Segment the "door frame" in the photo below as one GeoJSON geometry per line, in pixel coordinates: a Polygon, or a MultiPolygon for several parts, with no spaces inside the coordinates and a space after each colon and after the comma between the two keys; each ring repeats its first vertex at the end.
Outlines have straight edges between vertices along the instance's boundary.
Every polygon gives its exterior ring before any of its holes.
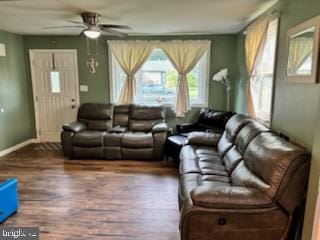
{"type": "Polygon", "coordinates": [[[320,206],[320,178],[319,181],[318,192],[317,196],[315,212],[313,221],[313,225],[312,240],[316,240],[320,238],[320,206]]]}
{"type": "Polygon", "coordinates": [[[33,56],[37,53],[70,53],[74,55],[74,60],[75,60],[74,64],[76,73],[75,72],[76,90],[75,103],[77,107],[78,107],[80,103],[79,82],[78,58],[77,50],[75,49],[30,49],[29,52],[29,57],[31,74],[32,86],[33,101],[34,107],[35,120],[36,134],[36,138],[37,142],[40,142],[40,133],[39,135],[40,127],[40,116],[38,103],[37,98],[37,86],[35,77],[34,60],[35,56],[33,56]]]}

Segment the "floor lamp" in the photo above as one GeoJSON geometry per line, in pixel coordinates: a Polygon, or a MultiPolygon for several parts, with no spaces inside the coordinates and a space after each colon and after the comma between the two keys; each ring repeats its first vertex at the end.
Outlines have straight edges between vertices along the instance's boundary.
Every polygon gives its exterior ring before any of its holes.
{"type": "Polygon", "coordinates": [[[216,73],[212,78],[213,80],[222,84],[226,86],[227,100],[227,111],[230,111],[230,101],[231,87],[231,83],[228,77],[228,70],[229,69],[225,68],[216,73]]]}

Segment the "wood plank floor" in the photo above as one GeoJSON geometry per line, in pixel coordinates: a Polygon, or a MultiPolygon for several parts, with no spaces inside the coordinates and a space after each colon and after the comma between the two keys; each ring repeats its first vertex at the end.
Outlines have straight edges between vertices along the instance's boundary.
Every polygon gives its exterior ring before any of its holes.
{"type": "Polygon", "coordinates": [[[118,240],[134,239],[141,240],[180,240],[178,227],[179,215],[177,199],[178,173],[177,166],[164,162],[122,161],[65,160],[59,151],[35,151],[32,144],[25,148],[0,158],[0,180],[12,177],[17,177],[19,181],[19,189],[20,207],[18,213],[7,220],[1,226],[31,226],[40,227],[40,239],[60,240],[59,239],[85,240],[89,239],[118,240]]]}

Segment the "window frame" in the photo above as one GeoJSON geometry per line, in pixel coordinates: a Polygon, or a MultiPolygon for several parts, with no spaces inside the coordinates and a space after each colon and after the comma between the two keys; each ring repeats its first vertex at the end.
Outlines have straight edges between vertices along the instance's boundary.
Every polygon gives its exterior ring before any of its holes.
{"type": "MultiPolygon", "coordinates": [[[[204,70],[199,73],[204,75],[199,77],[202,79],[199,82],[199,88],[201,89],[199,93],[199,98],[195,101],[193,101],[190,97],[190,106],[195,108],[208,107],[209,97],[209,89],[210,75],[211,55],[211,43],[208,48],[204,54],[205,54],[205,59],[203,69],[204,70]]],[[[114,67],[114,59],[116,62],[116,60],[113,55],[109,45],[108,46],[108,50],[109,84],[109,99],[110,103],[112,103],[116,104],[116,101],[114,91],[116,90],[115,87],[113,76],[115,75],[114,72],[115,68],[114,67]]],[[[154,105],[158,105],[157,101],[147,99],[142,102],[141,101],[137,101],[134,103],[139,104],[154,105]]],[[[172,102],[165,102],[164,104],[168,107],[173,108],[175,104],[175,97],[174,97],[172,102]]],[[[156,46],[155,49],[157,48],[156,46]]]]}
{"type": "Polygon", "coordinates": [[[274,108],[275,90],[275,79],[277,71],[277,60],[279,44],[279,35],[280,21],[280,17],[278,16],[276,16],[270,19],[270,24],[272,21],[276,21],[275,44],[274,54],[273,65],[273,70],[272,74],[262,74],[258,76],[271,76],[272,78],[272,80],[271,85],[272,83],[271,94],[270,110],[269,121],[265,123],[264,119],[257,117],[257,121],[268,127],[271,127],[272,125],[274,108]]]}

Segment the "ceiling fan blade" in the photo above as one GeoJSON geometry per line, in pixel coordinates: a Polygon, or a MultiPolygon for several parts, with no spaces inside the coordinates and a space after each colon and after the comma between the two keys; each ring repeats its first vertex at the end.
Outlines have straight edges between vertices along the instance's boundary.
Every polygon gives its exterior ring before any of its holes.
{"type": "Polygon", "coordinates": [[[99,24],[99,26],[106,28],[111,28],[124,29],[131,30],[133,29],[129,26],[125,25],[109,24],[99,24]]]}
{"type": "Polygon", "coordinates": [[[101,26],[101,30],[104,32],[109,33],[115,35],[119,37],[124,37],[128,36],[128,34],[120,32],[115,30],[102,27],[101,26]]]}
{"type": "Polygon", "coordinates": [[[42,29],[49,29],[64,28],[85,28],[85,26],[56,26],[52,27],[46,27],[42,29]]]}
{"type": "Polygon", "coordinates": [[[78,24],[85,25],[83,22],[79,21],[68,20],[68,22],[78,24]]]}
{"type": "Polygon", "coordinates": [[[78,36],[79,38],[83,36],[84,36],[84,32],[88,29],[83,29],[85,30],[82,30],[80,34],[78,36]]]}

